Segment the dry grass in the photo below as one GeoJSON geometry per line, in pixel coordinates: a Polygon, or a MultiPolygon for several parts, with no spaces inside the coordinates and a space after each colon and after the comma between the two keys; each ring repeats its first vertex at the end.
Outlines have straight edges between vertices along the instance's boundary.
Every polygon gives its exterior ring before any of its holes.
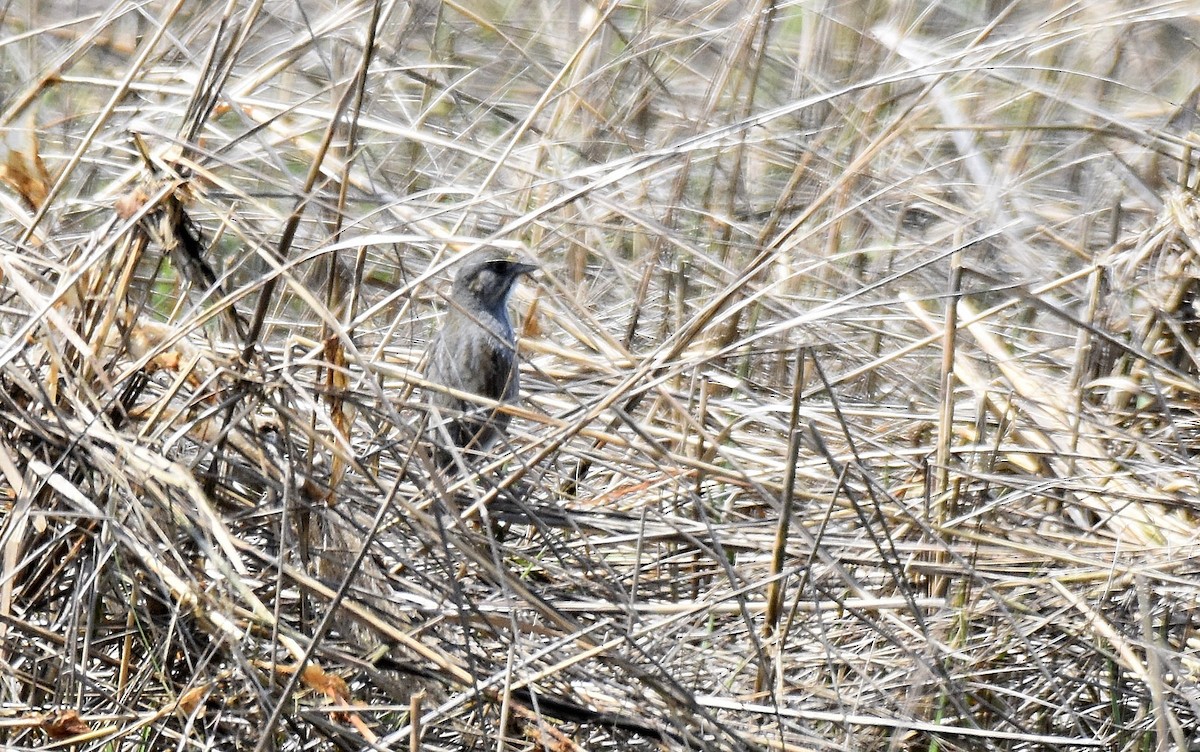
{"type": "Polygon", "coordinates": [[[846,749],[1189,749],[1200,717],[1196,564],[1200,210],[1192,155],[1198,27],[1187,3],[876,3],[267,3],[101,2],[0,6],[0,488],[6,499],[0,536],[0,738],[9,749],[846,749]],[[439,476],[421,439],[420,361],[455,258],[485,243],[524,249],[544,270],[516,296],[526,381],[508,446],[474,476],[439,476]]]}

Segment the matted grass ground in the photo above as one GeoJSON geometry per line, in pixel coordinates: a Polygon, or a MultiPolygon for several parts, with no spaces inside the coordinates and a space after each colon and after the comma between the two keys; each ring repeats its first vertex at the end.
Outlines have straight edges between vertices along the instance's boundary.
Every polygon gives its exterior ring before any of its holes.
{"type": "Polygon", "coordinates": [[[0,5],[0,739],[8,749],[161,749],[1182,750],[1198,748],[1197,445],[1200,211],[1194,153],[1200,26],[1193,3],[635,2],[28,2],[0,5]],[[421,362],[457,258],[488,245],[536,258],[542,271],[514,297],[525,380],[507,443],[468,473],[439,473],[424,437],[421,362]]]}

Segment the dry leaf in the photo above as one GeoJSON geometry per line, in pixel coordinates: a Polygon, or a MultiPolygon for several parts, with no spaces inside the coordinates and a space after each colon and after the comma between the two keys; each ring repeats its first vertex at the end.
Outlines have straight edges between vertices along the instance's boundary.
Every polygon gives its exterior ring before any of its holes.
{"type": "Polygon", "coordinates": [[[160,370],[178,371],[181,361],[181,353],[176,349],[166,351],[154,357],[147,366],[147,372],[154,372],[160,370]]]}
{"type": "Polygon", "coordinates": [[[5,131],[0,142],[0,181],[6,183],[34,209],[39,209],[45,201],[53,182],[40,156],[35,120],[31,109],[21,125],[5,131]]]}
{"type": "Polygon", "coordinates": [[[349,690],[344,680],[339,676],[327,672],[319,666],[311,663],[305,667],[302,678],[305,685],[325,695],[330,701],[340,704],[346,704],[349,699],[349,690]]]}
{"type": "Polygon", "coordinates": [[[149,196],[143,187],[139,185],[128,192],[120,196],[114,203],[114,209],[116,213],[122,220],[126,220],[135,215],[149,199],[149,196]]]}
{"type": "Polygon", "coordinates": [[[71,709],[56,712],[48,715],[41,724],[41,729],[53,740],[63,739],[88,733],[93,729],[80,718],[78,711],[71,709]]]}
{"type": "Polygon", "coordinates": [[[203,702],[212,684],[205,684],[193,688],[189,690],[180,697],[177,704],[178,709],[187,715],[191,716],[203,702]]]}

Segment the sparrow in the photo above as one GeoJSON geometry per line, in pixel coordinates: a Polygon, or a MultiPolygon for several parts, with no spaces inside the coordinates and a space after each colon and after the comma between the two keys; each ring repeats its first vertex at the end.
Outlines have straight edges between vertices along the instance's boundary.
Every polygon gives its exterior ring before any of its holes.
{"type": "MultiPolygon", "coordinates": [[[[462,262],[455,277],[441,328],[432,342],[426,377],[432,383],[503,403],[515,402],[519,395],[519,375],[515,336],[507,310],[509,295],[520,278],[537,270],[537,266],[494,250],[473,253],[462,262]]],[[[435,448],[435,459],[442,468],[452,465],[459,450],[468,455],[483,453],[506,433],[511,417],[496,408],[438,390],[429,390],[428,402],[435,410],[433,418],[436,422],[430,433],[435,448]]]]}

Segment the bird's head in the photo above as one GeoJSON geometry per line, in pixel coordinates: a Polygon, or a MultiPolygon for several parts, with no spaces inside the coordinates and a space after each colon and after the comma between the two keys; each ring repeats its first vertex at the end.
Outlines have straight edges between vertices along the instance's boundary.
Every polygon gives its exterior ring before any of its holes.
{"type": "Polygon", "coordinates": [[[452,297],[469,309],[476,308],[503,317],[506,302],[516,281],[523,275],[530,274],[539,268],[534,264],[525,262],[514,255],[493,251],[489,253],[485,251],[471,256],[460,266],[453,284],[452,297]]]}

